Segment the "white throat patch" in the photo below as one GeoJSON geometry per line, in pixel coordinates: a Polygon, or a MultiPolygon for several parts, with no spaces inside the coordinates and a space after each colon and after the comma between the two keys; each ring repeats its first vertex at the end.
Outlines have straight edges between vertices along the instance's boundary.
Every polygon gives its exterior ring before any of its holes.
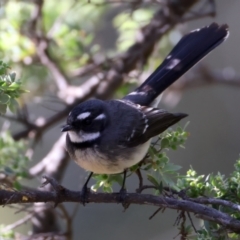
{"type": "Polygon", "coordinates": [[[78,135],[77,133],[73,131],[69,131],[68,134],[71,141],[77,143],[81,143],[91,141],[97,139],[100,135],[100,133],[99,132],[91,133],[87,133],[83,131],[80,131],[78,135]]]}

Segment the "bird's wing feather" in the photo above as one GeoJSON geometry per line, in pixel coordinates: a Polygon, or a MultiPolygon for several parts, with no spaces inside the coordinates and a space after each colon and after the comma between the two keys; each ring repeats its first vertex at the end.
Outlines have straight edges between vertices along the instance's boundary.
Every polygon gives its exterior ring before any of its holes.
{"type": "Polygon", "coordinates": [[[138,105],[137,108],[138,116],[135,121],[135,124],[131,125],[131,128],[125,128],[125,133],[123,138],[119,139],[119,145],[126,147],[134,147],[147,141],[151,138],[158,135],[164,131],[169,127],[173,125],[179,121],[183,118],[187,116],[187,114],[179,113],[173,114],[175,113],[170,113],[162,109],[156,108],[147,107],[138,105]]]}

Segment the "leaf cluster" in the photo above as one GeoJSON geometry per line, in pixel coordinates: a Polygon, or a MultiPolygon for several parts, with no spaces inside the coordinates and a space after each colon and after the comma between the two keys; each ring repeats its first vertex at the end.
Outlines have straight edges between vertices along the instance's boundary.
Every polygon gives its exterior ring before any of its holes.
{"type": "MultiPolygon", "coordinates": [[[[14,140],[9,133],[5,132],[0,134],[0,169],[1,177],[6,181],[1,181],[9,184],[11,185],[6,187],[12,187],[16,189],[20,189],[21,187],[19,181],[24,178],[27,178],[28,174],[27,173],[27,167],[29,160],[25,153],[26,151],[27,146],[25,141],[21,140],[22,141],[14,141],[14,140]]],[[[3,188],[6,186],[0,186],[3,188]]]]}
{"type": "Polygon", "coordinates": [[[16,79],[16,75],[13,71],[13,73],[9,73],[6,71],[10,68],[9,67],[5,62],[0,61],[0,114],[6,113],[7,108],[8,106],[11,111],[15,111],[17,104],[16,98],[17,98],[23,93],[27,91],[23,89],[20,81],[16,79]]]}
{"type": "Polygon", "coordinates": [[[6,230],[6,226],[2,224],[0,226],[0,239],[8,240],[13,239],[14,239],[14,237],[15,235],[13,230],[7,230],[6,232],[5,228],[6,230]]]}

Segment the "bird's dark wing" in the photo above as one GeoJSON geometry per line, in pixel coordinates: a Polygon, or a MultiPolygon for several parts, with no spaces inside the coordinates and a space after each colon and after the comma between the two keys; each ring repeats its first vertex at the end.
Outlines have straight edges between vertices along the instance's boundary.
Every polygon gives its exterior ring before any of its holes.
{"type": "Polygon", "coordinates": [[[126,101],[118,101],[112,100],[110,103],[115,105],[111,108],[117,110],[112,117],[114,120],[115,125],[109,128],[109,132],[105,135],[109,137],[108,138],[107,142],[115,141],[113,139],[117,139],[116,145],[129,148],[130,147],[134,147],[146,142],[151,138],[158,135],[164,131],[169,127],[173,125],[179,121],[183,118],[187,116],[187,114],[179,113],[170,113],[162,109],[142,106],[126,101]],[[112,140],[111,138],[113,128],[115,136],[112,140]]]}
{"type": "Polygon", "coordinates": [[[151,138],[158,135],[163,132],[168,128],[187,116],[187,114],[179,113],[170,113],[162,109],[145,107],[141,107],[141,110],[143,114],[143,119],[138,123],[137,124],[127,142],[127,146],[129,147],[133,147],[143,143],[147,141],[151,138]]]}

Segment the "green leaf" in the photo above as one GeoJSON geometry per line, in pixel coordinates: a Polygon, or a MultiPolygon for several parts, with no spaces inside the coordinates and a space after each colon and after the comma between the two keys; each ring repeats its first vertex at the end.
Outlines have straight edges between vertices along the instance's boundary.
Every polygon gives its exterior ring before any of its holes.
{"type": "Polygon", "coordinates": [[[15,182],[16,187],[18,187],[17,182],[21,179],[26,177],[26,172],[27,164],[29,160],[25,155],[25,153],[27,146],[25,142],[23,141],[14,141],[9,133],[5,132],[4,132],[0,134],[0,172],[2,172],[8,176],[16,180],[16,184],[15,182]]]}
{"type": "Polygon", "coordinates": [[[143,169],[147,171],[151,169],[152,169],[152,164],[148,164],[148,165],[143,168],[143,169]]]}
{"type": "Polygon", "coordinates": [[[149,153],[151,158],[154,159],[156,155],[157,156],[159,154],[156,148],[152,146],[151,145],[148,151],[148,153],[149,153]]]}
{"type": "Polygon", "coordinates": [[[139,167],[139,165],[137,164],[135,165],[134,165],[129,169],[133,172],[135,172],[139,167]]]}
{"type": "Polygon", "coordinates": [[[108,193],[112,193],[113,191],[113,190],[110,186],[106,186],[106,188],[104,185],[103,190],[104,192],[108,193]]]}
{"type": "Polygon", "coordinates": [[[160,194],[162,194],[163,190],[163,182],[161,181],[158,188],[160,194]]]}
{"type": "Polygon", "coordinates": [[[16,181],[13,183],[13,187],[17,190],[21,190],[22,186],[21,185],[18,181],[16,181]]]}
{"type": "Polygon", "coordinates": [[[7,105],[3,104],[0,103],[0,114],[5,114],[7,109],[7,105]]]}
{"type": "Polygon", "coordinates": [[[172,179],[168,176],[165,174],[163,174],[162,177],[162,179],[167,186],[174,187],[175,189],[176,185],[172,179]]]}
{"type": "Polygon", "coordinates": [[[153,175],[147,174],[147,178],[154,186],[159,187],[159,184],[155,177],[151,176],[153,175]]]}
{"type": "Polygon", "coordinates": [[[8,90],[12,90],[10,91],[16,90],[20,88],[20,84],[16,82],[14,82],[9,85],[8,90]]]}
{"type": "Polygon", "coordinates": [[[164,170],[164,172],[175,172],[181,169],[182,167],[178,165],[176,165],[170,162],[169,162],[165,165],[164,170]]]}
{"type": "Polygon", "coordinates": [[[15,239],[15,235],[13,230],[7,230],[7,231],[5,230],[6,226],[2,224],[0,226],[0,239],[3,240],[8,240],[15,239]]]}
{"type": "Polygon", "coordinates": [[[12,73],[9,74],[9,75],[12,81],[14,82],[16,77],[16,73],[14,72],[12,73]]]}
{"type": "Polygon", "coordinates": [[[2,93],[0,93],[0,103],[3,104],[7,104],[10,98],[10,96],[6,94],[2,93]]]}
{"type": "Polygon", "coordinates": [[[161,144],[161,148],[164,149],[169,147],[169,140],[167,138],[163,138],[165,139],[162,139],[161,144]]]}
{"type": "Polygon", "coordinates": [[[12,112],[15,112],[18,106],[18,103],[15,99],[11,98],[8,106],[9,108],[12,112]]]}
{"type": "Polygon", "coordinates": [[[108,181],[112,182],[116,182],[121,186],[122,186],[123,180],[122,174],[116,174],[112,175],[109,175],[109,177],[108,181]]]}
{"type": "Polygon", "coordinates": [[[91,190],[95,192],[100,188],[100,182],[97,182],[97,183],[91,186],[91,190]]]}

